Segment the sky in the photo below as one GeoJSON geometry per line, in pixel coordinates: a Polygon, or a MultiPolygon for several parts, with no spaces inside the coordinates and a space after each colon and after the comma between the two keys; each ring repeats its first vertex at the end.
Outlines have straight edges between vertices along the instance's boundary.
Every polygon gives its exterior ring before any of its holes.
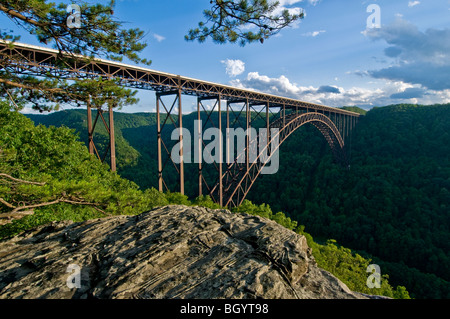
{"type": "MultiPolygon", "coordinates": [[[[424,104],[450,103],[450,0],[422,0],[418,1],[400,0],[279,0],[281,6],[294,12],[302,9],[305,13],[304,19],[262,43],[258,42],[241,47],[237,44],[216,44],[209,40],[203,43],[185,41],[183,37],[203,19],[203,11],[210,6],[210,0],[117,0],[114,15],[128,28],[140,28],[146,32],[145,42],[149,45],[142,53],[142,57],[152,60],[151,69],[212,82],[240,87],[334,107],[357,106],[367,109],[377,106],[403,103],[424,104]]],[[[137,105],[124,108],[123,112],[155,112],[155,98],[152,92],[139,92],[140,101],[137,105]]],[[[0,19],[0,28],[14,28],[13,24],[3,15],[0,19]]],[[[22,37],[21,42],[38,45],[37,41],[28,35],[22,37]]],[[[195,102],[188,100],[185,112],[193,111],[195,102]]]]}

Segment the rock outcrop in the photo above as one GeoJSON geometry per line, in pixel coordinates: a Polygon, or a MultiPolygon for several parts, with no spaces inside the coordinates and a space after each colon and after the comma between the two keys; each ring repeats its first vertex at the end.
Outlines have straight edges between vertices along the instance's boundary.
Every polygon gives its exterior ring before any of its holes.
{"type": "Polygon", "coordinates": [[[225,210],[212,210],[204,208],[180,206],[167,206],[136,216],[116,216],[79,223],[59,222],[24,233],[9,240],[0,242],[0,298],[6,299],[19,298],[100,298],[104,299],[123,298],[182,298],[197,299],[228,298],[302,299],[367,298],[362,295],[353,292],[331,274],[317,267],[305,238],[267,219],[243,214],[235,214],[225,210]]]}

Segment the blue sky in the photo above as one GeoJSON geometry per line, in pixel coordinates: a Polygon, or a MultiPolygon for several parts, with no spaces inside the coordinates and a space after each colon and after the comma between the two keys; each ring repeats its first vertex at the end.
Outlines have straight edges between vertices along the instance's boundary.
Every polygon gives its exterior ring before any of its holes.
{"type": "MultiPolygon", "coordinates": [[[[138,27],[147,33],[145,40],[149,45],[141,55],[154,61],[149,68],[193,78],[256,90],[336,107],[347,105],[357,105],[365,108],[401,103],[418,103],[423,104],[450,103],[450,0],[422,0],[418,1],[400,0],[345,0],[280,0],[281,5],[291,10],[303,8],[307,16],[302,21],[261,44],[255,43],[243,47],[233,44],[217,45],[208,40],[204,43],[186,42],[183,36],[203,18],[202,11],[210,6],[209,0],[117,0],[115,15],[129,27],[138,27]],[[374,3],[380,7],[381,28],[368,28],[368,18],[374,12],[367,12],[367,8],[374,3]]],[[[148,92],[139,93],[140,103],[123,111],[154,111],[154,95],[148,92]]],[[[36,44],[33,38],[23,37],[20,42],[36,44]]],[[[6,18],[0,17],[0,24],[12,24],[6,18]]]]}

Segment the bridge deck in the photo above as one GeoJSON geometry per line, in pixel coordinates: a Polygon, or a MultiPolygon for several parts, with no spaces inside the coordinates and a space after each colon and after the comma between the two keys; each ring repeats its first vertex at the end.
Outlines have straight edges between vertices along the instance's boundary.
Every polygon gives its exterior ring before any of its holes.
{"type": "Polygon", "coordinates": [[[161,93],[181,90],[182,94],[192,95],[202,97],[219,97],[224,100],[235,101],[246,101],[250,103],[267,105],[271,107],[283,107],[287,109],[307,109],[311,111],[327,112],[333,114],[340,114],[353,117],[360,117],[358,113],[284,97],[229,86],[195,79],[112,61],[101,59],[92,59],[82,56],[70,55],[81,59],[65,59],[65,67],[58,66],[57,62],[59,52],[56,50],[15,42],[12,48],[9,42],[0,40],[0,68],[14,68],[13,73],[26,74],[39,76],[48,75],[67,79],[80,78],[91,78],[100,76],[110,78],[120,78],[125,86],[140,89],[156,91],[161,93]]]}

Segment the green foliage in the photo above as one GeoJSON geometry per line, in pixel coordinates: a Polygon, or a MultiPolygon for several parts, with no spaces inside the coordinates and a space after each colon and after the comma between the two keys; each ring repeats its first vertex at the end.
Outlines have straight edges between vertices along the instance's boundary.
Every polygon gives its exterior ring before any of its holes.
{"type": "Polygon", "coordinates": [[[210,196],[204,195],[200,196],[198,196],[192,203],[192,205],[204,207],[212,209],[220,209],[221,207],[221,206],[213,201],[210,196]]]}
{"type": "MultiPolygon", "coordinates": [[[[114,0],[107,5],[94,4],[84,1],[74,1],[80,8],[80,28],[69,28],[67,24],[68,15],[67,10],[67,3],[56,4],[45,0],[40,1],[30,0],[16,0],[14,1],[1,1],[0,11],[12,20],[26,32],[32,34],[43,44],[53,44],[55,48],[63,52],[68,52],[90,56],[103,57],[121,62],[124,56],[136,63],[148,63],[150,62],[137,56],[147,45],[141,42],[145,32],[138,29],[124,29],[119,21],[113,16],[114,0]]],[[[3,36],[8,39],[12,39],[12,35],[6,31],[3,36]]]]}
{"type": "MultiPolygon", "coordinates": [[[[79,141],[73,130],[66,127],[46,127],[42,125],[35,126],[33,122],[20,113],[10,112],[8,103],[0,102],[0,164],[0,173],[7,174],[16,179],[43,183],[33,184],[15,182],[5,177],[0,178],[0,197],[11,206],[18,208],[29,206],[34,210],[34,214],[0,227],[0,238],[6,238],[26,229],[55,220],[71,219],[77,221],[119,214],[138,214],[156,207],[179,201],[176,194],[170,194],[168,197],[152,188],[142,191],[134,182],[121,178],[118,174],[110,172],[108,165],[103,164],[88,153],[85,145],[79,141]],[[41,207],[35,207],[43,204],[48,204],[41,207]]],[[[10,206],[0,203],[0,216],[11,211],[10,206]]]]}
{"type": "Polygon", "coordinates": [[[304,18],[304,13],[296,14],[291,14],[288,10],[284,10],[280,13],[274,14],[275,10],[280,6],[280,2],[272,2],[265,0],[242,0],[236,1],[214,0],[210,9],[204,11],[205,21],[199,23],[197,28],[191,29],[185,39],[189,41],[197,40],[203,42],[210,37],[216,43],[234,43],[238,42],[241,46],[257,41],[265,42],[263,41],[276,34],[282,29],[290,25],[297,20],[304,18]],[[255,28],[255,33],[250,29],[255,28]]]}
{"type": "Polygon", "coordinates": [[[275,214],[272,211],[269,205],[265,204],[257,205],[253,204],[250,200],[244,200],[241,205],[232,209],[233,212],[240,213],[246,213],[251,215],[255,215],[259,216],[276,221],[278,223],[288,229],[293,230],[297,227],[297,222],[292,220],[284,215],[281,211],[275,214]]]}
{"type": "Polygon", "coordinates": [[[108,109],[110,107],[120,109],[124,106],[134,105],[140,101],[136,98],[137,90],[132,90],[121,86],[121,79],[104,79],[101,77],[94,79],[76,79],[73,84],[68,85],[62,89],[65,91],[66,100],[61,101],[67,104],[75,103],[79,106],[80,101],[85,101],[87,96],[89,98],[89,102],[92,107],[100,109],[104,108],[108,109]]]}
{"type": "Polygon", "coordinates": [[[363,109],[356,106],[346,106],[342,107],[342,109],[353,112],[363,115],[366,115],[367,113],[367,111],[363,109]]]}
{"type": "Polygon", "coordinates": [[[25,231],[33,229],[39,226],[48,224],[54,221],[58,221],[71,220],[75,222],[80,222],[92,219],[106,217],[101,213],[96,211],[91,208],[85,207],[78,207],[76,208],[66,204],[61,204],[37,209],[33,215],[26,216],[19,220],[13,221],[12,223],[0,226],[0,240],[6,239],[12,237],[25,231]]]}
{"type": "MultiPolygon", "coordinates": [[[[156,160],[150,157],[153,152],[150,148],[153,140],[156,141],[156,137],[152,139],[152,132],[147,131],[150,126],[156,124],[156,116],[153,114],[141,113],[143,114],[126,114],[118,112],[114,112],[114,118],[116,145],[117,167],[120,172],[121,176],[129,179],[134,176],[140,178],[133,180],[145,189],[156,184],[144,184],[149,181],[148,176],[142,176],[142,171],[155,171],[146,168],[149,167],[156,167],[156,160]],[[126,172],[122,169],[126,167],[126,172]]],[[[36,125],[42,124],[48,127],[53,125],[64,126],[75,130],[79,135],[81,140],[88,144],[87,124],[86,111],[78,110],[71,110],[67,111],[55,112],[48,115],[28,115],[29,118],[33,120],[36,125]]],[[[94,135],[95,145],[102,156],[109,144],[109,134],[99,118],[94,135]]],[[[97,111],[93,109],[92,114],[94,120],[97,115],[97,111]]],[[[108,156],[105,163],[109,163],[108,156]]]]}
{"type": "Polygon", "coordinates": [[[363,293],[375,295],[379,295],[397,299],[410,299],[409,294],[404,286],[399,286],[395,289],[389,284],[388,279],[390,277],[386,274],[382,276],[381,284],[381,288],[377,289],[367,287],[367,279],[369,275],[366,271],[371,261],[357,254],[353,254],[350,249],[343,247],[338,247],[335,240],[328,240],[326,245],[321,245],[313,241],[312,236],[304,231],[305,227],[302,225],[297,228],[297,222],[286,217],[284,213],[280,212],[273,214],[269,206],[265,204],[257,205],[248,200],[244,200],[242,204],[231,211],[238,213],[247,213],[251,215],[259,216],[273,220],[288,229],[293,230],[307,238],[308,246],[312,248],[312,253],[319,266],[333,274],[348,286],[351,290],[363,293]]]}
{"type": "Polygon", "coordinates": [[[298,232],[307,238],[308,246],[312,248],[312,252],[315,259],[320,267],[332,273],[348,286],[353,291],[359,292],[367,294],[383,296],[398,299],[411,299],[408,292],[404,286],[398,286],[394,289],[388,282],[389,276],[385,274],[381,276],[381,288],[369,288],[367,285],[367,278],[371,275],[367,271],[368,266],[372,263],[370,259],[366,259],[357,253],[353,253],[350,249],[337,245],[335,240],[330,239],[323,245],[316,243],[310,234],[305,233],[302,229],[298,232]]]}
{"type": "Polygon", "coordinates": [[[191,204],[187,196],[180,193],[174,192],[166,192],[165,195],[167,199],[171,204],[180,205],[189,205],[191,204]]]}

